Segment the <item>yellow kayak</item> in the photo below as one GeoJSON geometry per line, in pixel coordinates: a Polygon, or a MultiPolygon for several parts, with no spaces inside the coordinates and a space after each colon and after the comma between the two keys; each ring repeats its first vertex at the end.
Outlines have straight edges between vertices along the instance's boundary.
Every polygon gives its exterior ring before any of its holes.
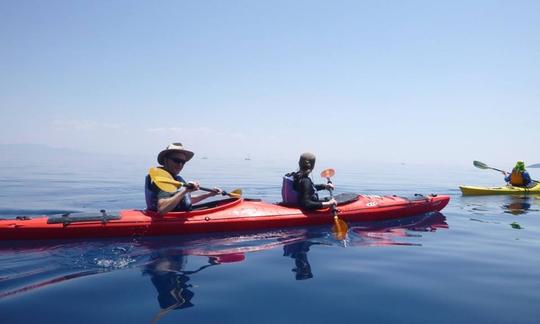
{"type": "Polygon", "coordinates": [[[536,186],[528,188],[511,186],[511,185],[496,187],[489,187],[467,186],[460,186],[460,190],[464,196],[479,195],[494,195],[503,194],[507,195],[512,194],[540,194],[540,183],[536,182],[536,186]]]}

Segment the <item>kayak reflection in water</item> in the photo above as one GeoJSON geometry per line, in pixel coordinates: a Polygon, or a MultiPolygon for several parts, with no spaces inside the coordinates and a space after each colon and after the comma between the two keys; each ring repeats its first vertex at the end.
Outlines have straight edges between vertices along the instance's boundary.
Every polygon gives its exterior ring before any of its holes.
{"type": "Polygon", "coordinates": [[[531,207],[531,198],[526,196],[522,197],[514,196],[515,197],[510,197],[510,202],[507,204],[502,205],[502,209],[503,209],[505,213],[513,214],[514,215],[526,214],[531,207]]]}
{"type": "Polygon", "coordinates": [[[219,265],[222,263],[244,261],[244,254],[235,254],[216,256],[208,256],[208,264],[202,266],[195,270],[190,271],[185,270],[187,262],[187,256],[182,254],[158,251],[151,256],[151,261],[143,271],[143,275],[151,275],[151,281],[158,293],[158,302],[160,306],[160,310],[152,322],[155,323],[163,316],[172,310],[193,307],[194,305],[191,301],[195,294],[191,289],[193,285],[188,283],[190,276],[202,270],[212,266],[219,265]]]}
{"type": "Polygon", "coordinates": [[[314,277],[311,271],[311,267],[307,258],[307,254],[309,250],[312,245],[318,245],[323,243],[305,241],[284,245],[284,256],[290,257],[294,259],[296,268],[293,268],[292,271],[296,273],[295,276],[296,280],[304,280],[309,279],[314,277]]]}
{"type": "Polygon", "coordinates": [[[505,176],[505,181],[513,186],[520,187],[528,187],[533,183],[529,174],[526,170],[524,161],[519,160],[516,164],[511,173],[506,172],[502,171],[505,176]]]}
{"type": "Polygon", "coordinates": [[[349,246],[408,246],[421,245],[418,243],[407,241],[400,241],[400,239],[405,239],[409,237],[417,237],[421,235],[417,232],[434,232],[440,229],[448,229],[448,225],[446,222],[446,217],[442,214],[438,212],[414,216],[401,219],[366,223],[359,225],[352,225],[351,232],[355,234],[352,241],[349,246]],[[354,240],[355,236],[361,237],[361,240],[354,240]]]}

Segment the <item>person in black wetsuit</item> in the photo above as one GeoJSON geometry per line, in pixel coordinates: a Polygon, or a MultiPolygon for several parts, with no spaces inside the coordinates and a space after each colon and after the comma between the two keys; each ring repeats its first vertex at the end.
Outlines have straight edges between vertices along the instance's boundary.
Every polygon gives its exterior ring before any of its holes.
{"type": "Polygon", "coordinates": [[[299,170],[293,174],[294,181],[293,188],[298,194],[298,203],[301,208],[308,210],[313,210],[333,206],[331,205],[336,204],[336,200],[332,198],[328,200],[324,199],[319,199],[317,191],[322,190],[333,190],[334,188],[333,184],[329,183],[325,184],[319,184],[315,185],[309,176],[314,168],[316,158],[314,154],[310,153],[304,153],[300,156],[299,163],[299,170]]]}

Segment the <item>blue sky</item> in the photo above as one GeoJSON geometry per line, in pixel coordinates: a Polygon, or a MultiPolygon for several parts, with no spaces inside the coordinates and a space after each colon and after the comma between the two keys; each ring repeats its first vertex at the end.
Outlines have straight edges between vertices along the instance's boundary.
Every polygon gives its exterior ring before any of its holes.
{"type": "Polygon", "coordinates": [[[286,159],[313,150],[319,157],[348,160],[469,164],[474,159],[505,165],[524,158],[529,163],[539,163],[538,144],[540,137],[540,1],[430,1],[0,1],[0,117],[3,123],[0,133],[0,144],[34,143],[97,152],[154,155],[170,141],[181,141],[200,156],[267,159],[286,159]]]}

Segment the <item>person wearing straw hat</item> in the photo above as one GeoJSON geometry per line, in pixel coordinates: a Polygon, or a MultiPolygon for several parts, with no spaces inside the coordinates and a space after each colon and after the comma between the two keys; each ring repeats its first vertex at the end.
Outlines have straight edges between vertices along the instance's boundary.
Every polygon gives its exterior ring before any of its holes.
{"type": "Polygon", "coordinates": [[[186,182],[179,174],[186,162],[193,158],[194,153],[185,149],[181,143],[172,143],[158,154],[157,160],[163,169],[170,173],[175,180],[187,185],[182,186],[175,192],[167,192],[159,189],[152,181],[150,175],[147,175],[145,183],[145,197],[148,210],[157,212],[162,215],[172,211],[190,211],[192,205],[212,196],[221,194],[222,190],[217,188],[210,192],[196,196],[192,196],[191,193],[199,189],[199,185],[197,181],[191,182],[186,182]]]}
{"type": "Polygon", "coordinates": [[[526,170],[524,161],[519,160],[516,164],[511,173],[504,172],[505,176],[505,181],[513,186],[524,187],[528,187],[532,182],[531,178],[529,174],[526,170]]]}

